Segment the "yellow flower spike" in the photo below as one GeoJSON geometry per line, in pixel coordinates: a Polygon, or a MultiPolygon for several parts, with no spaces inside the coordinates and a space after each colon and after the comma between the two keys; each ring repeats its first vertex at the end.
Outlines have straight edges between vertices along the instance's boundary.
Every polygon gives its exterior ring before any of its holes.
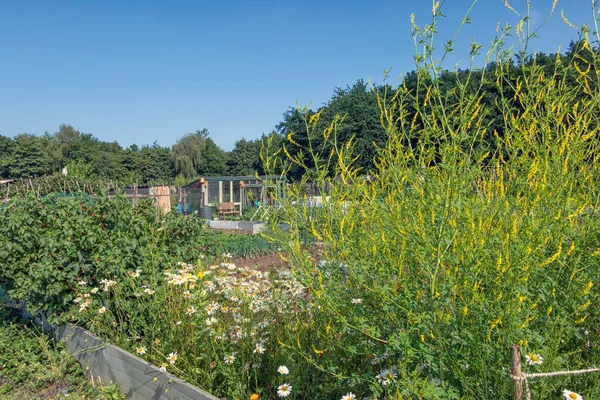
{"type": "Polygon", "coordinates": [[[587,295],[591,290],[592,286],[593,288],[593,284],[590,280],[583,288],[581,294],[582,297],[587,295]]]}
{"type": "Polygon", "coordinates": [[[588,298],[587,302],[578,307],[578,310],[583,311],[587,309],[591,304],[591,302],[588,298]]]}
{"type": "Polygon", "coordinates": [[[283,347],[287,346],[280,340],[279,336],[277,336],[277,340],[278,344],[282,346],[283,347]]]}

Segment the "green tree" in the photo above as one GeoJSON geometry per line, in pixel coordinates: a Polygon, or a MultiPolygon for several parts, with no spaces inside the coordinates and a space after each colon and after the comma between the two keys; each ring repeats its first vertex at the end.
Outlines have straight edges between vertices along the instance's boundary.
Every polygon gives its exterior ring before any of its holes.
{"type": "Polygon", "coordinates": [[[228,164],[228,153],[219,147],[211,138],[207,137],[205,141],[205,148],[199,165],[198,166],[197,173],[202,176],[219,175],[223,175],[227,173],[228,164]]]}
{"type": "Polygon", "coordinates": [[[176,173],[187,179],[190,179],[197,176],[198,168],[202,162],[202,158],[206,145],[206,140],[209,134],[208,129],[203,129],[186,135],[179,139],[173,147],[173,159],[176,173]]]}
{"type": "Polygon", "coordinates": [[[24,133],[17,136],[14,141],[14,148],[9,167],[9,176],[15,178],[27,178],[44,175],[49,170],[49,160],[45,157],[42,139],[34,135],[24,133]]]}
{"type": "Polygon", "coordinates": [[[14,141],[10,138],[2,135],[0,135],[0,178],[10,178],[10,166],[12,162],[14,155],[14,149],[15,145],[14,141]]]}
{"type": "Polygon", "coordinates": [[[137,162],[135,171],[138,173],[142,183],[147,184],[160,184],[171,183],[174,177],[174,171],[171,151],[169,148],[159,146],[156,142],[151,146],[142,146],[142,147],[137,156],[137,162]]]}
{"type": "Polygon", "coordinates": [[[262,174],[263,170],[260,158],[261,140],[259,139],[250,141],[243,138],[236,141],[234,149],[229,153],[228,170],[230,175],[239,176],[246,176],[258,174],[262,174]]]}

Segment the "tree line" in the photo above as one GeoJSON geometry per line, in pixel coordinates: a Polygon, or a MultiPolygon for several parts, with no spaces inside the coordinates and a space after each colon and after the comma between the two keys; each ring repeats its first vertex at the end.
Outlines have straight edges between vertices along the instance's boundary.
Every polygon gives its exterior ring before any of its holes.
{"type": "Polygon", "coordinates": [[[171,184],[176,182],[182,184],[200,176],[221,175],[253,175],[257,172],[262,173],[262,167],[259,161],[259,153],[263,138],[252,140],[240,139],[236,141],[234,149],[228,152],[219,147],[210,136],[208,130],[204,129],[183,136],[171,147],[164,147],[157,144],[139,146],[135,144],[125,148],[115,142],[104,142],[89,133],[82,133],[70,125],[62,124],[54,134],[46,133],[40,136],[24,133],[12,138],[0,135],[0,177],[7,179],[29,178],[62,173],[65,166],[69,176],[88,180],[97,179],[140,184],[171,184]]]}
{"type": "MultiPolygon", "coordinates": [[[[367,174],[374,169],[378,148],[382,147],[388,138],[380,120],[380,99],[393,96],[395,88],[389,85],[370,85],[361,79],[351,86],[335,89],[331,99],[317,109],[305,108],[289,108],[271,133],[254,140],[238,139],[232,151],[225,151],[214,142],[205,128],[181,137],[172,147],[164,147],[157,144],[123,147],[116,142],[104,142],[87,133],[83,133],[68,125],[61,125],[56,133],[37,136],[24,133],[12,138],[0,135],[0,178],[26,178],[60,173],[65,166],[69,175],[80,178],[113,180],[141,184],[183,184],[201,176],[222,175],[251,175],[264,173],[260,154],[262,145],[267,139],[275,150],[280,149],[279,157],[303,157],[309,166],[311,161],[305,152],[306,146],[321,147],[321,154],[328,154],[331,142],[316,135],[309,140],[310,131],[306,123],[312,119],[317,121],[313,127],[314,132],[324,132],[330,127],[334,128],[337,144],[344,145],[352,140],[356,150],[355,165],[367,174]]],[[[583,40],[570,44],[564,55],[538,53],[521,59],[517,58],[504,64],[491,63],[484,69],[468,69],[446,70],[436,77],[419,77],[415,71],[406,74],[400,83],[407,93],[413,93],[415,97],[425,98],[435,78],[437,87],[450,101],[457,96],[474,95],[478,90],[485,113],[485,122],[488,127],[484,141],[492,147],[495,137],[503,135],[505,126],[498,98],[498,84],[493,80],[495,68],[506,68],[509,78],[504,95],[510,97],[528,68],[541,68],[549,75],[553,74],[558,63],[577,63],[582,68],[594,68],[593,64],[585,61],[591,59],[591,52],[598,50],[585,47],[583,40]]],[[[408,108],[404,120],[397,121],[398,129],[418,129],[423,122],[416,110],[408,108]]],[[[291,180],[299,179],[301,171],[293,168],[286,172],[291,180]]],[[[575,83],[575,76],[564,75],[561,84],[567,85],[575,83]]],[[[598,90],[598,82],[591,81],[589,90],[598,90]]],[[[519,107],[516,95],[513,106],[519,107]]]]}

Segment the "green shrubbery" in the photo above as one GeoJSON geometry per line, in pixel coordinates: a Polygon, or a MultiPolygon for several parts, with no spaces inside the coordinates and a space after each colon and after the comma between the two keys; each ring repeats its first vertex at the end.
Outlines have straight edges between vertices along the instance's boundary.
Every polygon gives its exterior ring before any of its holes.
{"type": "Polygon", "coordinates": [[[15,198],[11,202],[0,207],[0,283],[14,299],[23,301],[32,312],[42,309],[53,317],[67,309],[74,297],[73,291],[77,286],[78,281],[96,282],[125,274],[129,270],[159,271],[180,261],[193,263],[202,255],[220,255],[227,252],[235,256],[245,256],[273,252],[276,246],[265,238],[217,233],[206,229],[201,220],[170,213],[164,216],[157,212],[156,207],[149,201],[142,201],[133,208],[130,200],[123,197],[54,197],[38,198],[32,194],[25,197],[15,198]]]}

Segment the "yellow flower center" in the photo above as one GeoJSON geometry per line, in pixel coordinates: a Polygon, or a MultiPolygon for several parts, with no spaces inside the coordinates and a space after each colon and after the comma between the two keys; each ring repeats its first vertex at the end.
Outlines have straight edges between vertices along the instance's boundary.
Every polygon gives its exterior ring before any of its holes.
{"type": "Polygon", "coordinates": [[[534,354],[534,356],[533,354],[531,358],[534,362],[538,362],[539,361],[539,357],[538,356],[534,354]]]}
{"type": "Polygon", "coordinates": [[[388,373],[386,376],[387,379],[392,380],[393,380],[393,376],[392,373],[388,373]]]}
{"type": "Polygon", "coordinates": [[[577,395],[574,393],[570,393],[569,396],[571,399],[577,399],[577,395]]]}

